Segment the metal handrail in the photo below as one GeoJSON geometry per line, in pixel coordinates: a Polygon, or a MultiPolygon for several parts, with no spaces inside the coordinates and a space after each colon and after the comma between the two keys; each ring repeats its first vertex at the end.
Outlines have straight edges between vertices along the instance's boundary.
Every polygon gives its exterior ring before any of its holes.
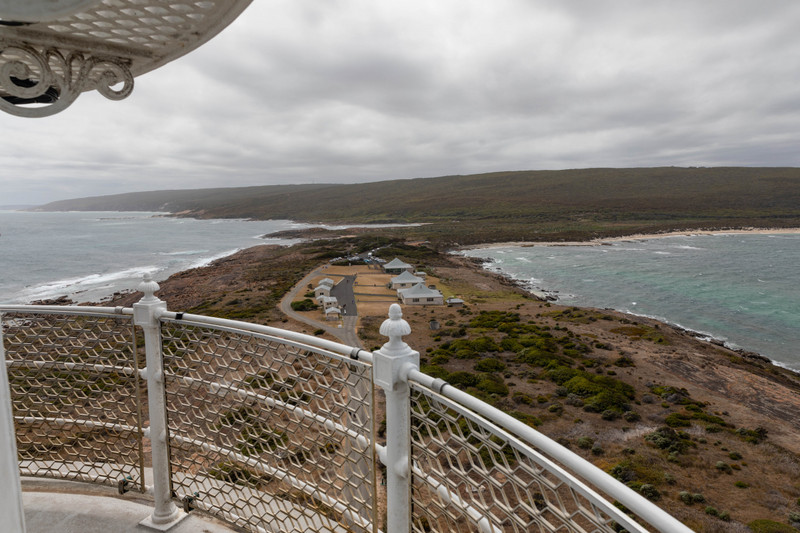
{"type": "MultiPolygon", "coordinates": [[[[398,339],[408,331],[386,329],[386,334],[392,340],[375,353],[313,336],[261,325],[220,318],[169,311],[157,306],[151,313],[156,322],[215,328],[225,332],[254,334],[262,338],[343,362],[353,361],[372,366],[373,382],[387,391],[387,416],[390,420],[385,447],[370,441],[368,437],[340,423],[300,406],[254,392],[224,381],[215,382],[189,377],[177,378],[200,384],[212,394],[237,396],[314,421],[329,430],[346,436],[362,447],[370,447],[386,466],[390,484],[401,482],[408,487],[412,477],[427,483],[440,498],[460,509],[485,532],[502,531],[488,517],[461,497],[455,489],[432,477],[412,459],[410,451],[394,445],[397,435],[391,433],[401,428],[407,438],[411,427],[403,427],[402,405],[394,411],[390,404],[399,400],[408,402],[407,392],[395,396],[396,387],[421,386],[439,396],[464,416],[480,419],[484,427],[505,439],[513,447],[531,457],[614,520],[631,531],[644,532],[644,528],[597,493],[595,489],[618,501],[637,516],[660,531],[687,533],[691,530],[657,506],[576,454],[513,417],[454,387],[419,371],[418,355],[398,339]]],[[[232,457],[265,473],[287,479],[292,486],[319,499],[347,517],[351,523],[367,526],[362,517],[355,515],[343,504],[320,493],[319,489],[255,458],[234,450],[184,436],[176,436],[179,440],[232,457]]],[[[136,308],[112,307],[1,305],[0,313],[20,313],[83,316],[136,316],[136,308]]],[[[59,368],[104,373],[132,373],[133,369],[112,365],[75,363],[66,361],[33,361],[6,361],[6,367],[59,368]]],[[[73,424],[88,428],[106,426],[97,422],[55,416],[47,419],[57,425],[73,424]]],[[[162,368],[159,375],[152,375],[152,369],[139,369],[153,384],[172,377],[162,368]]],[[[393,496],[388,501],[390,518],[388,532],[409,530],[392,523],[393,496]]],[[[150,428],[143,428],[142,434],[154,438],[150,428]]],[[[388,320],[399,324],[400,318],[395,317],[388,320]]],[[[107,424],[112,430],[121,425],[107,424]]]]}
{"type": "Polygon", "coordinates": [[[242,331],[270,336],[280,340],[295,342],[316,350],[325,350],[341,356],[371,364],[373,360],[372,352],[356,347],[352,347],[347,345],[310,335],[268,326],[221,318],[187,313],[167,311],[159,314],[159,319],[191,324],[212,326],[237,331],[242,331]]]}
{"type": "MultiPolygon", "coordinates": [[[[408,374],[408,379],[432,390],[456,404],[466,408],[490,421],[500,425],[519,437],[534,450],[539,450],[568,468],[587,481],[618,501],[653,526],[662,531],[681,533],[692,533],[690,529],[672,516],[645,498],[575,453],[513,417],[447,383],[443,380],[429,376],[417,370],[411,370],[408,374]]],[[[626,527],[638,531],[646,531],[610,503],[605,510],[626,527]]],[[[577,490],[590,498],[598,498],[595,492],[565,471],[565,480],[577,490]]]]}

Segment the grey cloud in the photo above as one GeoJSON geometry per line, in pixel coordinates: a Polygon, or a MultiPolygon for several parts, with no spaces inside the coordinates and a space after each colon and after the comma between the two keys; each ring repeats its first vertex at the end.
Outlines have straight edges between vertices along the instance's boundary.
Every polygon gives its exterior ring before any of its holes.
{"type": "Polygon", "coordinates": [[[88,93],[62,115],[34,122],[0,116],[5,139],[0,149],[2,203],[41,202],[66,197],[144,189],[299,182],[363,181],[513,169],[677,165],[797,165],[799,43],[795,37],[800,5],[790,1],[733,0],[724,2],[656,1],[651,2],[593,1],[447,0],[389,3],[355,0],[309,3],[280,0],[253,3],[240,19],[199,50],[137,80],[133,95],[120,103],[88,93]]]}

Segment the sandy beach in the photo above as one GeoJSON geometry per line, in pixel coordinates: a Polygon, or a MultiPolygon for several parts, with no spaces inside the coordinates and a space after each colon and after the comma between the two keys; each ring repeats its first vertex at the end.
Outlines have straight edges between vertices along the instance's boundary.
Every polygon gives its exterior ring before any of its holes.
{"type": "Polygon", "coordinates": [[[521,247],[544,246],[599,246],[610,243],[646,240],[677,236],[717,235],[762,234],[800,234],[800,228],[782,228],[766,229],[754,228],[746,229],[718,230],[695,230],[677,231],[649,234],[634,234],[626,236],[596,239],[585,241],[524,241],[491,243],[463,246],[458,248],[462,250],[469,250],[489,248],[500,248],[517,246],[521,247]]]}

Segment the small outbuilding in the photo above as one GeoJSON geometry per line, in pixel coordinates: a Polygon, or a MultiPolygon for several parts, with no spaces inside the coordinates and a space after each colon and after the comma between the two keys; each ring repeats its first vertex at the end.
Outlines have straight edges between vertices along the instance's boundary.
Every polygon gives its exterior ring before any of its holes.
{"type": "Polygon", "coordinates": [[[464,300],[459,298],[449,298],[446,300],[446,304],[450,307],[463,307],[464,305],[464,300]]]}
{"type": "Polygon", "coordinates": [[[331,321],[339,319],[341,316],[341,309],[338,307],[330,307],[324,310],[326,320],[331,321]]]}
{"type": "Polygon", "coordinates": [[[336,297],[327,296],[325,297],[320,297],[319,300],[321,306],[322,304],[323,309],[327,311],[329,309],[333,307],[338,307],[338,301],[336,297]]]}
{"type": "Polygon", "coordinates": [[[398,290],[398,297],[404,305],[444,305],[444,297],[440,291],[426,287],[423,283],[419,283],[411,288],[398,290]]]}
{"type": "Polygon", "coordinates": [[[414,267],[408,264],[397,258],[395,258],[391,261],[383,265],[383,269],[385,273],[389,274],[393,274],[400,275],[403,271],[407,271],[410,273],[414,271],[414,267]]]}
{"type": "Polygon", "coordinates": [[[396,276],[391,279],[391,289],[396,290],[410,288],[419,283],[423,282],[424,279],[414,275],[409,271],[403,271],[400,275],[396,276]]]}

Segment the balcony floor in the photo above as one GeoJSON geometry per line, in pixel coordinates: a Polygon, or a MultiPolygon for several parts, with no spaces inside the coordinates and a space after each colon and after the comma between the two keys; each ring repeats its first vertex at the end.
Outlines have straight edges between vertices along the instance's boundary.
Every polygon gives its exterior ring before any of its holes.
{"type": "MultiPolygon", "coordinates": [[[[146,533],[153,530],[140,526],[139,522],[149,516],[152,511],[152,506],[144,495],[129,493],[121,497],[111,488],[95,486],[83,483],[25,478],[23,482],[23,500],[27,533],[106,533],[110,532],[127,533],[146,533]]],[[[193,512],[179,524],[170,529],[168,533],[233,533],[237,531],[208,516],[193,512]]]]}

